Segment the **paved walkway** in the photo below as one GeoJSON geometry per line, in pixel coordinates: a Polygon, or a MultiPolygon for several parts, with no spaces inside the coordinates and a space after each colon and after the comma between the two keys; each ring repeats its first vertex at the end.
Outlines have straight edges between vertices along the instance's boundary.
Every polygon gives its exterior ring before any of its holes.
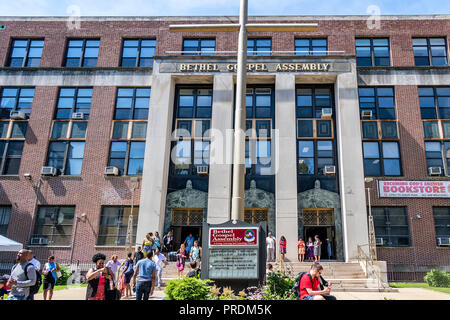
{"type": "MultiPolygon", "coordinates": [[[[397,292],[337,292],[331,293],[336,296],[338,300],[383,300],[387,299],[398,300],[450,300],[450,294],[419,288],[399,288],[397,292]]],[[[65,290],[55,291],[54,293],[53,300],[85,300],[86,288],[82,287],[83,288],[73,288],[65,290]]],[[[154,294],[149,300],[162,300],[164,296],[163,288],[160,290],[155,289],[154,294]]],[[[39,294],[35,296],[35,300],[43,300],[43,294],[39,294]]],[[[130,299],[125,300],[135,300],[134,296],[130,299]]]]}

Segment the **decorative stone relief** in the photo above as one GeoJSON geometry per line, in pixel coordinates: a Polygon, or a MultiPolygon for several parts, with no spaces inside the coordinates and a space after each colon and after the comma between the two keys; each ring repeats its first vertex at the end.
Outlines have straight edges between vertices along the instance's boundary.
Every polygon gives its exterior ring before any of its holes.
{"type": "Polygon", "coordinates": [[[315,180],[315,188],[298,194],[298,224],[299,228],[298,232],[298,236],[304,238],[303,231],[303,224],[302,209],[307,208],[334,208],[335,230],[335,242],[336,248],[335,248],[337,260],[344,260],[343,247],[342,231],[341,208],[340,196],[336,193],[323,189],[321,189],[319,180],[315,180]]]}
{"type": "Polygon", "coordinates": [[[250,181],[250,188],[245,191],[245,208],[268,208],[268,219],[267,223],[268,225],[268,230],[274,233],[275,229],[275,198],[274,194],[257,188],[255,180],[250,181]]]}

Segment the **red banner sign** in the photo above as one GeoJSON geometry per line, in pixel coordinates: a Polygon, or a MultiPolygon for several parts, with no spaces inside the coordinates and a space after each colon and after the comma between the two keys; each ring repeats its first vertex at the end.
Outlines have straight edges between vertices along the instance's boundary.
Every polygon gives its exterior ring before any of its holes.
{"type": "Polygon", "coordinates": [[[258,246],[258,228],[211,228],[209,238],[209,246],[258,246]]]}
{"type": "Polygon", "coordinates": [[[450,181],[379,181],[379,197],[393,197],[416,198],[450,198],[450,181]]]}

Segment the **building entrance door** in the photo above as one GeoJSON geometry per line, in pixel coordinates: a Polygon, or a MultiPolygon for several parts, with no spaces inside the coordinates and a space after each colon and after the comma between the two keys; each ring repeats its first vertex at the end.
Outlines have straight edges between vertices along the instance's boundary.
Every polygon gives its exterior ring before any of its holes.
{"type": "Polygon", "coordinates": [[[199,241],[199,245],[201,245],[202,230],[203,214],[203,208],[184,208],[182,209],[173,209],[172,214],[172,223],[171,228],[174,234],[174,250],[178,250],[186,238],[191,233],[194,239],[199,241]]]}
{"type": "Polygon", "coordinates": [[[310,236],[314,242],[314,238],[317,234],[322,243],[321,250],[321,260],[329,260],[330,259],[335,260],[335,238],[334,215],[334,209],[303,209],[303,219],[305,242],[307,242],[310,236]],[[331,256],[329,256],[328,251],[328,242],[331,246],[331,256]]]}

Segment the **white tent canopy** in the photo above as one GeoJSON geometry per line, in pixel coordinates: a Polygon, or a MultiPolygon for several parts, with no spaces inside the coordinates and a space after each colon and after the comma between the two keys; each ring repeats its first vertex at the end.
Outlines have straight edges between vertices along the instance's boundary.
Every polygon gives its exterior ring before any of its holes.
{"type": "Polygon", "coordinates": [[[11,251],[16,251],[16,252],[20,251],[23,247],[24,246],[20,243],[14,241],[5,237],[0,235],[0,252],[11,251]]]}

